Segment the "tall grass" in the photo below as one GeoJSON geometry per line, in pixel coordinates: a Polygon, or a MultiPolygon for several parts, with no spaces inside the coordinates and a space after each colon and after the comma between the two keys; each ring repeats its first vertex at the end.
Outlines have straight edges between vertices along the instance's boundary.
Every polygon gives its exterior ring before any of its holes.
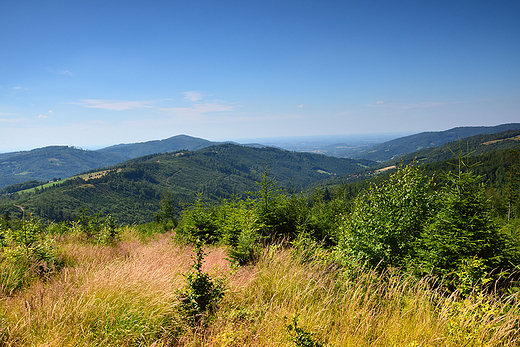
{"type": "Polygon", "coordinates": [[[317,340],[332,346],[504,346],[518,345],[520,340],[519,325],[520,314],[517,297],[508,297],[505,302],[493,297],[476,296],[462,301],[455,295],[448,296],[432,288],[427,280],[418,280],[395,273],[381,274],[363,271],[346,277],[321,265],[305,265],[295,259],[288,251],[265,256],[254,271],[254,280],[227,297],[228,307],[223,304],[219,323],[215,323],[211,345],[220,345],[238,346],[237,340],[250,346],[288,345],[287,330],[288,320],[297,315],[300,321],[298,325],[315,334],[317,340]]]}
{"type": "Polygon", "coordinates": [[[182,285],[182,274],[189,265],[189,249],[179,246],[171,247],[166,236],[144,245],[134,240],[125,241],[114,247],[72,243],[64,246],[66,252],[76,263],[75,267],[65,268],[57,278],[47,283],[37,283],[23,293],[11,298],[2,298],[0,316],[3,321],[3,330],[0,335],[4,345],[54,345],[58,346],[77,345],[147,345],[158,339],[171,339],[175,328],[171,323],[175,298],[175,289],[182,285]]]}
{"type": "Polygon", "coordinates": [[[191,327],[177,311],[178,291],[184,285],[184,276],[191,263],[192,251],[190,247],[172,243],[170,235],[165,234],[143,243],[130,236],[115,246],[97,246],[73,242],[62,245],[64,251],[74,262],[52,281],[38,282],[14,297],[0,297],[0,346],[295,346],[287,326],[297,317],[298,327],[313,334],[314,339],[330,346],[512,346],[520,344],[519,301],[517,296],[499,298],[489,295],[475,295],[463,300],[454,295],[447,295],[432,287],[427,280],[418,280],[395,273],[381,273],[362,271],[348,275],[324,265],[304,263],[290,251],[278,249],[267,250],[256,265],[230,272],[223,249],[211,249],[205,260],[204,270],[215,276],[227,275],[228,289],[215,314],[201,326],[191,327]]]}

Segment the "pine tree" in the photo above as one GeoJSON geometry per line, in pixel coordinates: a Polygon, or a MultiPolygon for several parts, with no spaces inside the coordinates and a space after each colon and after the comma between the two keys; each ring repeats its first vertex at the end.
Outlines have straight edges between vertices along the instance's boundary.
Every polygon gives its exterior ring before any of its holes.
{"type": "Polygon", "coordinates": [[[422,234],[422,248],[421,252],[422,263],[427,271],[440,275],[450,276],[466,262],[470,259],[482,259],[487,269],[493,269],[501,263],[501,256],[504,245],[504,241],[492,220],[489,200],[485,193],[485,185],[480,181],[482,177],[474,174],[471,168],[479,164],[469,165],[467,154],[464,158],[459,150],[457,169],[456,173],[450,172],[443,174],[447,183],[440,192],[438,200],[439,210],[424,230],[422,234]]]}

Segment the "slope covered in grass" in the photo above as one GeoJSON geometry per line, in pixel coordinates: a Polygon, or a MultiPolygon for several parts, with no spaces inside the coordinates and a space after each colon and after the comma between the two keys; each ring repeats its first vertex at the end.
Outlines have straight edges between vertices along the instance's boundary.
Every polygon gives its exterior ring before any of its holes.
{"type": "Polygon", "coordinates": [[[38,282],[12,296],[0,296],[0,345],[11,346],[137,346],[297,346],[298,337],[306,336],[316,345],[345,346],[515,346],[520,342],[518,294],[504,298],[481,294],[462,299],[435,289],[427,279],[417,280],[392,272],[379,273],[363,270],[347,274],[325,262],[304,263],[296,251],[275,247],[267,248],[257,264],[231,271],[222,248],[208,248],[203,269],[214,277],[226,277],[226,294],[213,315],[197,326],[190,326],[178,311],[178,294],[185,281],[184,275],[192,262],[192,247],[175,243],[169,234],[160,235],[146,242],[139,241],[133,230],[127,230],[119,243],[109,246],[92,245],[65,238],[58,240],[59,247],[69,260],[69,266],[47,282],[38,282]],[[296,321],[299,330],[293,329],[296,321]]]}

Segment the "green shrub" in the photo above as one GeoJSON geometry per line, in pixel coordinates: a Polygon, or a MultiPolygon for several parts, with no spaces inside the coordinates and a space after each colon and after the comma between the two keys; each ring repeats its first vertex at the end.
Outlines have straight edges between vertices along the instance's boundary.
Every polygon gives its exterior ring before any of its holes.
{"type": "Polygon", "coordinates": [[[176,230],[179,237],[185,240],[201,239],[206,243],[215,243],[221,238],[218,222],[218,216],[216,206],[209,206],[201,200],[201,194],[197,194],[197,199],[190,207],[182,212],[181,217],[181,222],[176,230]]]}
{"type": "Polygon", "coordinates": [[[203,249],[204,243],[199,239],[195,239],[195,251],[194,263],[191,269],[185,276],[185,288],[178,293],[182,311],[193,324],[201,322],[202,318],[213,313],[224,294],[224,285],[222,281],[212,279],[210,275],[202,271],[203,259],[205,255],[203,249]]]}
{"type": "Polygon", "coordinates": [[[383,268],[390,266],[408,266],[415,257],[417,242],[428,218],[434,210],[435,194],[433,190],[434,185],[433,181],[423,174],[422,170],[412,164],[404,168],[398,168],[396,172],[392,174],[388,180],[372,187],[354,199],[351,213],[343,217],[343,221],[339,223],[340,236],[337,251],[344,262],[357,262],[374,267],[379,266],[383,268]]]}
{"type": "Polygon", "coordinates": [[[112,215],[108,213],[105,217],[101,217],[99,213],[91,215],[87,209],[80,209],[80,216],[77,221],[76,226],[85,239],[89,242],[105,245],[115,243],[119,240],[121,229],[116,223],[112,215]]]}
{"type": "MultiPolygon", "coordinates": [[[[448,278],[450,281],[457,280],[456,271],[460,271],[460,265],[472,259],[478,259],[480,266],[490,270],[507,265],[507,259],[508,255],[503,253],[506,247],[506,241],[491,218],[491,213],[489,201],[485,193],[485,187],[480,177],[475,175],[468,166],[466,171],[459,170],[458,174],[446,173],[444,177],[447,183],[442,189],[438,197],[438,210],[422,233],[420,258],[425,271],[448,278]]],[[[465,162],[460,158],[461,166],[466,166],[465,162]]]]}
{"type": "Polygon", "coordinates": [[[60,269],[64,264],[58,253],[52,238],[44,232],[40,220],[36,219],[23,220],[19,227],[12,229],[2,230],[3,240],[2,247],[0,251],[0,292],[8,294],[25,286],[38,278],[43,278],[60,269]]]}
{"type": "Polygon", "coordinates": [[[291,335],[291,340],[296,346],[301,347],[322,347],[325,345],[318,341],[317,341],[313,333],[309,332],[298,326],[298,318],[299,317],[295,316],[290,324],[287,325],[287,329],[291,335]]]}

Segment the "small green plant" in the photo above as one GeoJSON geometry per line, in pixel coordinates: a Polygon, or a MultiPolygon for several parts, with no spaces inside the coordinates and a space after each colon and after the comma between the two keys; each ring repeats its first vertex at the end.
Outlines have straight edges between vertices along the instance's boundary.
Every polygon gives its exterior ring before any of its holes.
{"type": "Polygon", "coordinates": [[[177,234],[181,239],[186,240],[200,239],[207,243],[215,243],[220,237],[217,223],[216,208],[205,203],[202,199],[202,194],[198,192],[197,198],[190,208],[183,211],[181,215],[181,219],[182,221],[176,229],[177,234]]]}
{"type": "Polygon", "coordinates": [[[105,245],[116,243],[119,239],[121,230],[117,225],[111,214],[107,214],[103,219],[98,212],[92,216],[87,209],[83,208],[80,211],[80,216],[77,222],[77,224],[81,233],[88,242],[105,245]]]}
{"type": "Polygon", "coordinates": [[[222,239],[223,243],[229,246],[227,250],[228,258],[234,265],[241,266],[254,263],[259,259],[262,249],[261,236],[259,230],[260,226],[256,215],[255,202],[248,199],[247,201],[237,200],[226,201],[219,210],[220,228],[222,231],[222,239]]]}
{"type": "Polygon", "coordinates": [[[462,259],[454,274],[455,280],[455,287],[459,290],[460,294],[466,297],[474,292],[480,292],[485,285],[492,280],[488,275],[489,270],[482,259],[475,256],[462,259]]]}
{"type": "Polygon", "coordinates": [[[2,230],[2,246],[0,250],[0,292],[9,294],[27,285],[34,280],[38,278],[43,278],[60,269],[64,264],[57,251],[55,245],[54,240],[46,234],[44,229],[41,224],[40,220],[28,217],[23,220],[19,227],[2,230]]]}
{"type": "Polygon", "coordinates": [[[316,339],[313,333],[309,332],[298,326],[298,316],[294,316],[291,323],[288,324],[287,327],[288,332],[291,334],[291,341],[295,343],[296,346],[301,347],[324,347],[324,344],[316,340],[316,339]]]}
{"type": "Polygon", "coordinates": [[[163,231],[167,231],[176,228],[178,224],[177,216],[177,210],[175,202],[174,195],[170,192],[165,192],[162,197],[159,204],[160,209],[155,215],[155,221],[162,225],[163,231]]]}
{"type": "Polygon", "coordinates": [[[179,293],[180,305],[183,312],[194,324],[201,322],[202,318],[213,313],[224,294],[224,285],[222,281],[214,280],[209,274],[202,271],[202,266],[205,253],[203,249],[204,243],[199,238],[194,241],[195,248],[194,249],[195,255],[193,259],[194,262],[190,270],[185,276],[185,288],[179,293]]]}

